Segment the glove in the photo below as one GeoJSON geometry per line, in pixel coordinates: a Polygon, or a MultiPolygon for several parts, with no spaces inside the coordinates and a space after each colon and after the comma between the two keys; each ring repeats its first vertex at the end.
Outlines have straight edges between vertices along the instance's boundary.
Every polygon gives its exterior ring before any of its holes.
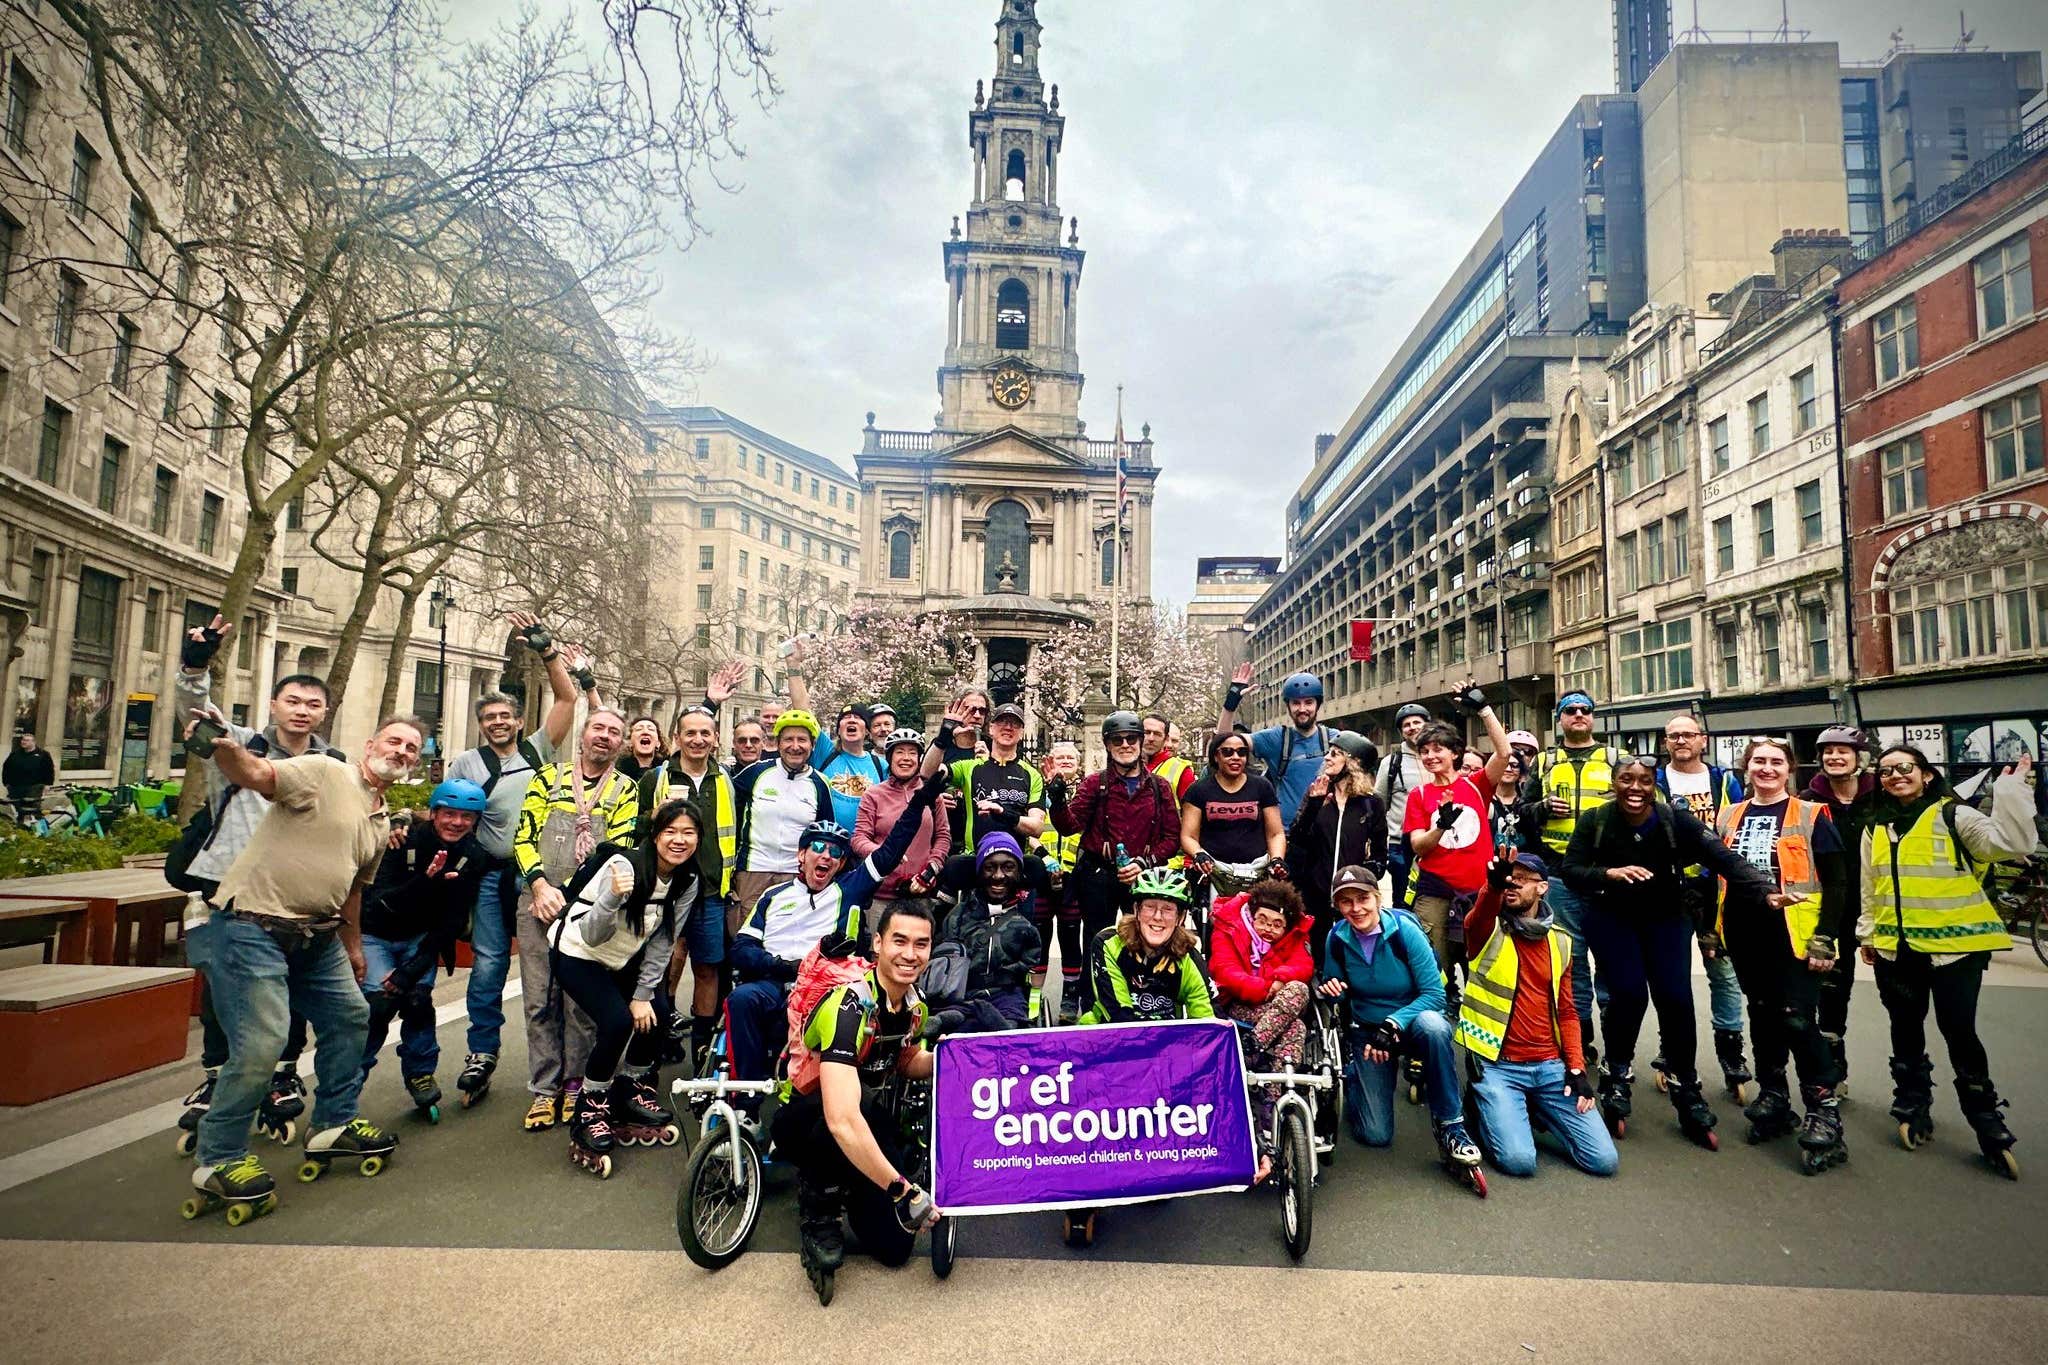
{"type": "Polygon", "coordinates": [[[1816,933],[1810,937],[1806,955],[1809,960],[1820,961],[1831,961],[1838,960],[1839,955],[1836,943],[1832,937],[1816,933]]]}
{"type": "Polygon", "coordinates": [[[1434,824],[1440,830],[1448,832],[1455,827],[1461,807],[1454,800],[1446,800],[1436,810],[1434,824]]]}
{"type": "Polygon", "coordinates": [[[571,671],[571,676],[580,691],[590,691],[596,689],[597,681],[593,668],[587,660],[571,671]]]}
{"type": "Polygon", "coordinates": [[[1215,860],[1208,852],[1202,851],[1194,855],[1193,862],[1194,866],[1205,878],[1213,876],[1215,860]]]}
{"type": "Polygon", "coordinates": [[[1245,693],[1245,688],[1242,684],[1232,683],[1227,688],[1223,709],[1234,712],[1239,709],[1245,693]]]}
{"type": "Polygon", "coordinates": [[[1593,1099],[1596,1095],[1595,1086],[1583,1069],[1574,1069],[1567,1071],[1565,1078],[1565,1091],[1576,1100],[1593,1099]]]}
{"type": "Polygon", "coordinates": [[[1399,1052],[1401,1048],[1401,1030],[1394,1021],[1389,1019],[1379,1022],[1369,1037],[1368,1043],[1371,1048],[1391,1055],[1399,1052]]]}
{"type": "Polygon", "coordinates": [[[922,1229],[930,1222],[936,1210],[930,1196],[915,1184],[908,1184],[904,1192],[893,1201],[894,1212],[899,1224],[905,1231],[913,1233],[922,1229]]]}
{"type": "Polygon", "coordinates": [[[201,628],[202,639],[195,641],[187,637],[181,647],[180,662],[184,669],[194,671],[205,669],[220,647],[223,636],[209,625],[201,628]]]}
{"type": "Polygon", "coordinates": [[[1506,857],[1497,857],[1489,863],[1487,874],[1487,885],[1498,891],[1503,891],[1509,886],[1511,869],[1514,865],[1512,858],[1506,857]]]}
{"type": "Polygon", "coordinates": [[[545,653],[552,644],[552,636],[544,625],[537,623],[526,628],[522,633],[523,640],[530,649],[537,654],[545,653]]]}
{"type": "Polygon", "coordinates": [[[1282,881],[1290,880],[1290,872],[1283,858],[1270,858],[1267,869],[1267,876],[1282,881]]]}
{"type": "Polygon", "coordinates": [[[1046,784],[1045,790],[1050,803],[1063,806],[1069,802],[1069,786],[1065,777],[1055,777],[1046,784]]]}
{"type": "Polygon", "coordinates": [[[1484,690],[1475,684],[1456,692],[1453,696],[1454,701],[1466,714],[1475,715],[1487,708],[1489,703],[1484,690]]]}

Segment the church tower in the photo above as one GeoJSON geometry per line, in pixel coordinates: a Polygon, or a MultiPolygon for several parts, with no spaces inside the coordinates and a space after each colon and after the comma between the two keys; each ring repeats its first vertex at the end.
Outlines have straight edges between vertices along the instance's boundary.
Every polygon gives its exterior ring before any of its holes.
{"type": "Polygon", "coordinates": [[[1083,382],[1076,349],[1078,292],[1083,262],[1076,222],[1061,241],[1064,223],[1056,195],[1064,119],[1058,111],[1058,87],[1047,87],[1039,68],[1040,33],[1035,0],[1002,0],[996,28],[996,71],[985,92],[980,82],[967,125],[974,177],[964,235],[957,218],[943,252],[948,299],[948,344],[938,378],[941,434],[958,437],[1011,425],[1055,441],[1080,435],[1078,412],[1083,382]]]}

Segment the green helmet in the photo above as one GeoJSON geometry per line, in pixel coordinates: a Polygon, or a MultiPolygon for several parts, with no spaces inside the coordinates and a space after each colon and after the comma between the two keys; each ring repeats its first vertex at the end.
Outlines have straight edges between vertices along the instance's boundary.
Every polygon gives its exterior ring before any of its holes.
{"type": "Polygon", "coordinates": [[[1131,889],[1132,903],[1149,898],[1166,899],[1185,906],[1192,902],[1184,877],[1180,872],[1168,868],[1150,867],[1141,870],[1131,889]]]}

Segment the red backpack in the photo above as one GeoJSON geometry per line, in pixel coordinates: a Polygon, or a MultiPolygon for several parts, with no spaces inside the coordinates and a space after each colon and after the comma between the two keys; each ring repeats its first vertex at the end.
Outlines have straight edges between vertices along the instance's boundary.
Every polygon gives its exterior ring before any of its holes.
{"type": "Polygon", "coordinates": [[[802,961],[786,1002],[788,1041],[783,1054],[789,1081],[797,1093],[810,1093],[817,1088],[821,1062],[805,1044],[804,1035],[812,1013],[833,989],[861,982],[874,964],[854,951],[839,955],[826,954],[822,944],[812,947],[802,961]]]}

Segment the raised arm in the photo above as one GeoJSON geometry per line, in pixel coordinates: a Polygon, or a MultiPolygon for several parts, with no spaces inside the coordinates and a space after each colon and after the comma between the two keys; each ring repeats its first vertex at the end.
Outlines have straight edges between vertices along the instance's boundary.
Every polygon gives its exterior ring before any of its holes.
{"type": "Polygon", "coordinates": [[[1236,712],[1252,683],[1253,671],[1250,661],[1239,663],[1230,679],[1213,733],[1218,736],[1224,736],[1234,733],[1236,712]]]}

